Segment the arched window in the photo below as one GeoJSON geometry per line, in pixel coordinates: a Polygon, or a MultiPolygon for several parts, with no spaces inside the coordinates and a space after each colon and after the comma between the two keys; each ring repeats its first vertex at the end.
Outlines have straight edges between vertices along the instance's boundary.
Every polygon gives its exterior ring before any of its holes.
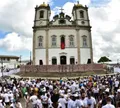
{"type": "Polygon", "coordinates": [[[84,18],[84,11],[81,10],[80,13],[80,18],[84,18]]]}
{"type": "Polygon", "coordinates": [[[61,36],[61,49],[65,49],[65,36],[61,36]]]}
{"type": "Polygon", "coordinates": [[[70,57],[70,64],[75,64],[75,58],[74,57],[70,57]]]}
{"type": "Polygon", "coordinates": [[[74,47],[74,36],[72,35],[70,36],[69,37],[69,45],[70,47],[74,47]]]}
{"type": "Polygon", "coordinates": [[[38,47],[43,47],[43,36],[39,36],[38,39],[38,47]]]}
{"type": "Polygon", "coordinates": [[[56,36],[54,34],[51,39],[52,41],[52,47],[55,47],[57,45],[56,40],[56,36]]]}
{"type": "Polygon", "coordinates": [[[40,12],[40,18],[44,18],[44,11],[42,9],[40,12]]]}
{"type": "Polygon", "coordinates": [[[83,47],[87,47],[88,46],[87,43],[87,36],[83,36],[82,39],[83,37],[82,41],[83,39],[83,47]]]}
{"type": "Polygon", "coordinates": [[[52,59],[52,65],[56,65],[57,63],[57,59],[58,58],[54,57],[52,59]]]}

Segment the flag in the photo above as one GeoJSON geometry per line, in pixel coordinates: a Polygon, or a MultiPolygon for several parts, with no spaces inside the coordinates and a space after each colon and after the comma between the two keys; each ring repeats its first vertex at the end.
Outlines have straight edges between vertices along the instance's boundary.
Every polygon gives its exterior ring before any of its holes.
{"type": "Polygon", "coordinates": [[[61,42],[61,49],[65,49],[65,43],[63,42],[61,42]]]}

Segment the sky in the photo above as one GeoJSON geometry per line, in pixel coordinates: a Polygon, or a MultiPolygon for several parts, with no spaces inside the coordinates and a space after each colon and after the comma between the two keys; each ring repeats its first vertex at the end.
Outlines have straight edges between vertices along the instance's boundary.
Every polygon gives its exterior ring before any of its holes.
{"type": "MultiPolygon", "coordinates": [[[[29,59],[30,53],[31,50],[32,52],[32,29],[34,18],[35,11],[34,9],[36,5],[40,5],[44,2],[49,3],[51,8],[51,18],[60,11],[59,8],[63,7],[65,14],[71,16],[72,8],[73,6],[78,0],[3,0],[5,1],[1,1],[0,6],[0,55],[14,55],[18,56],[22,55],[22,59],[25,60],[29,59]]],[[[93,50],[94,62],[97,62],[101,56],[106,56],[110,58],[113,62],[115,62],[119,61],[120,57],[120,16],[119,12],[120,8],[120,0],[79,0],[79,1],[79,3],[83,5],[87,5],[89,8],[88,12],[89,12],[90,23],[92,27],[92,34],[93,50]]]]}

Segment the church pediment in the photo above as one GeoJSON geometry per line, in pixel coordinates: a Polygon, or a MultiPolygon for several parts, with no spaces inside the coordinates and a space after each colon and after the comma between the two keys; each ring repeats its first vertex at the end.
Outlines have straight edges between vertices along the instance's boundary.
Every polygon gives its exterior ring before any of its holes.
{"type": "Polygon", "coordinates": [[[50,22],[51,27],[53,25],[64,25],[62,26],[67,25],[73,25],[73,21],[72,21],[70,16],[66,15],[62,12],[58,15],[56,15],[52,18],[54,19],[50,22]]]}

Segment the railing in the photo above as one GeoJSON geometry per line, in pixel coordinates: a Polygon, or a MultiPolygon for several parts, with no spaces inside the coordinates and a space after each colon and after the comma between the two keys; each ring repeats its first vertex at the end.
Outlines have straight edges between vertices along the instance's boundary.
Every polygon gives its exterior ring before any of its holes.
{"type": "Polygon", "coordinates": [[[20,70],[22,72],[80,72],[91,71],[95,71],[104,70],[104,65],[102,64],[82,64],[78,65],[21,65],[20,70]]]}

